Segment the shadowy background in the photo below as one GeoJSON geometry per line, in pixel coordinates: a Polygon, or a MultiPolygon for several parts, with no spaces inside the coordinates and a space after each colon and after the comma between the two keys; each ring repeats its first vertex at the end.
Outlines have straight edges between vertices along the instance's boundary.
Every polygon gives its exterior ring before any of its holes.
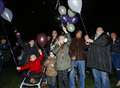
{"type": "MultiPolygon", "coordinates": [[[[12,26],[16,26],[18,30],[20,30],[24,36],[26,38],[31,37],[36,35],[37,33],[42,32],[50,33],[51,30],[55,29],[59,31],[60,30],[60,23],[57,19],[58,15],[59,17],[58,11],[55,7],[57,0],[4,0],[6,4],[6,6],[12,10],[14,14],[14,18],[12,24],[12,26]]],[[[92,35],[97,26],[103,26],[105,30],[106,31],[110,31],[110,32],[114,31],[118,32],[120,31],[119,29],[120,21],[119,23],[120,18],[119,7],[120,9],[119,0],[114,0],[116,1],[110,0],[83,0],[82,16],[87,29],[92,35]]],[[[77,26],[77,29],[83,29],[83,27],[81,23],[81,21],[80,20],[77,26]]],[[[67,6],[67,0],[60,0],[61,4],[67,6]]],[[[9,32],[13,32],[13,31],[13,27],[6,30],[9,32]]]]}

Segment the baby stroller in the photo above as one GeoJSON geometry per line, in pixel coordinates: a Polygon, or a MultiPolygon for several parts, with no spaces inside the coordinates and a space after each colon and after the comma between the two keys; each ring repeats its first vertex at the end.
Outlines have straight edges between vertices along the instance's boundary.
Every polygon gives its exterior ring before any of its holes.
{"type": "MultiPolygon", "coordinates": [[[[33,83],[30,83],[29,78],[28,77],[25,77],[22,82],[20,86],[20,88],[42,88],[41,86],[42,86],[42,82],[44,82],[45,81],[44,78],[45,78],[46,67],[43,67],[43,71],[42,71],[41,75],[34,79],[36,80],[36,83],[33,84],[33,83]]],[[[27,73],[28,76],[30,74],[30,72],[27,73]]],[[[47,82],[47,81],[46,81],[47,82]]],[[[47,84],[47,83],[46,84],[47,84]]]]}

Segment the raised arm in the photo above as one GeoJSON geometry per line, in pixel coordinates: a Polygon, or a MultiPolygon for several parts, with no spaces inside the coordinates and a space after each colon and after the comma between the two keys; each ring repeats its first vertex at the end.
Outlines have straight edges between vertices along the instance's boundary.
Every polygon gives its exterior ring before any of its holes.
{"type": "Polygon", "coordinates": [[[67,41],[67,44],[70,44],[71,42],[71,37],[69,33],[66,28],[67,27],[62,26],[62,28],[65,34],[65,37],[68,39],[64,41],[67,41]]]}
{"type": "Polygon", "coordinates": [[[29,64],[28,64],[18,67],[17,68],[18,71],[22,71],[30,69],[29,68],[29,64]]]}

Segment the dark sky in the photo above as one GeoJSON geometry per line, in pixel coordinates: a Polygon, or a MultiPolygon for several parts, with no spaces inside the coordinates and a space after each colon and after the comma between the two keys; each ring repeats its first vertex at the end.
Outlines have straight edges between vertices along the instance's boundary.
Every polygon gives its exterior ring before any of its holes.
{"type": "MultiPolygon", "coordinates": [[[[57,21],[58,13],[56,9],[55,11],[55,5],[57,1],[58,0],[6,0],[8,5],[13,11],[15,16],[14,19],[13,24],[22,32],[26,35],[34,35],[39,32],[46,31],[44,32],[54,29],[61,30],[57,27],[59,27],[59,22],[57,21]]],[[[106,31],[119,31],[119,29],[120,21],[119,23],[120,17],[119,9],[120,7],[118,0],[83,0],[83,4],[82,15],[83,18],[88,31],[91,32],[93,32],[97,26],[103,26],[106,31]]],[[[67,5],[67,0],[60,0],[61,4],[63,5],[67,5]]],[[[82,25],[80,25],[80,28],[82,28],[82,25]]],[[[79,22],[80,24],[82,23],[80,22],[79,22]]]]}

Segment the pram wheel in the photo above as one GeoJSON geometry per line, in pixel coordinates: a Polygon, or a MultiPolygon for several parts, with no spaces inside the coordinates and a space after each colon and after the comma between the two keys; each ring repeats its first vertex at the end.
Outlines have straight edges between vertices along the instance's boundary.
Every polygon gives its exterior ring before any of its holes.
{"type": "MultiPolygon", "coordinates": [[[[45,71],[45,67],[41,75],[42,76],[37,77],[39,76],[35,77],[34,75],[36,82],[35,84],[30,83],[29,78],[24,78],[24,79],[21,84],[20,87],[21,88],[48,88],[46,87],[42,87],[42,83],[45,81],[43,81],[44,77],[45,73],[44,75],[45,71]]],[[[28,74],[29,76],[29,71],[28,74]]],[[[47,83],[47,82],[46,81],[46,83],[47,83]]]]}
{"type": "Polygon", "coordinates": [[[42,80],[40,77],[39,81],[35,81],[37,82],[33,84],[34,83],[30,83],[29,78],[24,78],[24,79],[21,84],[20,87],[21,88],[41,88],[41,84],[42,80]]]}

